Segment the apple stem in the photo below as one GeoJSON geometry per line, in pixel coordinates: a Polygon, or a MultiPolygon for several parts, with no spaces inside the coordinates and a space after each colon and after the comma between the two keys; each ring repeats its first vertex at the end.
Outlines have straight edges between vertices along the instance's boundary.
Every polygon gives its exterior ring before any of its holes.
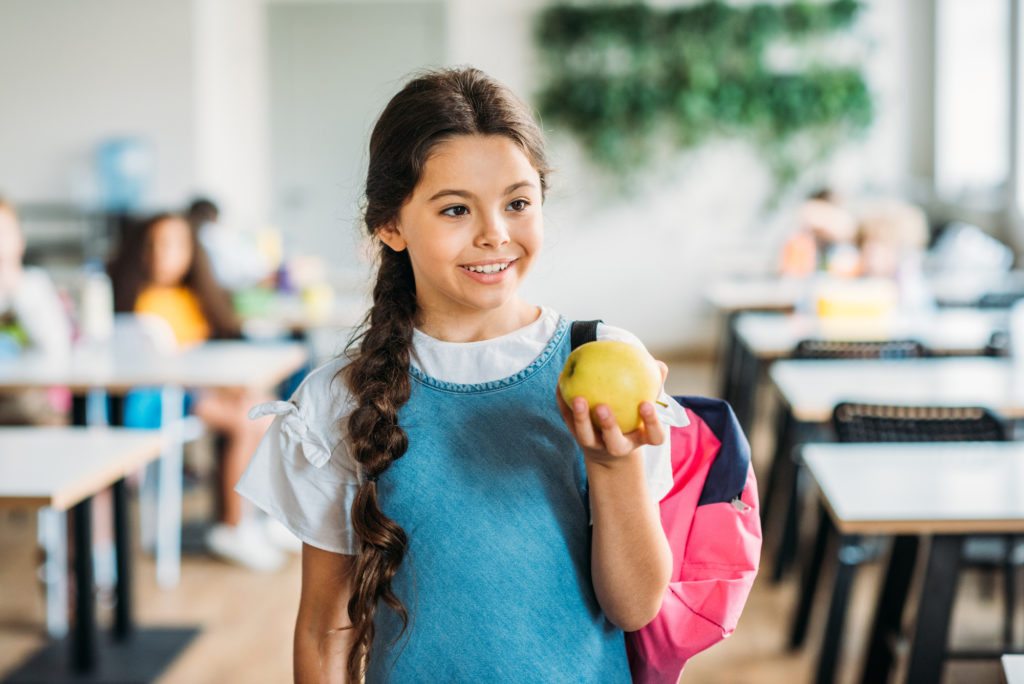
{"type": "Polygon", "coordinates": [[[659,401],[654,402],[665,408],[669,407],[668,406],[666,403],[659,401]]]}

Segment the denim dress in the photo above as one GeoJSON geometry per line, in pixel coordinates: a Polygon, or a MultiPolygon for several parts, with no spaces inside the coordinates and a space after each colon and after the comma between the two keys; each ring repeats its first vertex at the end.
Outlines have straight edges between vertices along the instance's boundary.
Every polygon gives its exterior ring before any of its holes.
{"type": "Polygon", "coordinates": [[[407,554],[391,584],[410,613],[409,627],[401,634],[401,620],[382,602],[375,617],[376,632],[366,682],[420,683],[432,682],[630,682],[623,632],[608,621],[597,603],[591,578],[591,534],[586,475],[582,453],[560,417],[554,396],[558,375],[570,351],[569,323],[563,318],[545,350],[527,367],[510,378],[469,386],[437,380],[412,367],[412,394],[398,418],[409,439],[409,450],[381,476],[377,489],[383,512],[403,527],[409,538],[407,554]]]}

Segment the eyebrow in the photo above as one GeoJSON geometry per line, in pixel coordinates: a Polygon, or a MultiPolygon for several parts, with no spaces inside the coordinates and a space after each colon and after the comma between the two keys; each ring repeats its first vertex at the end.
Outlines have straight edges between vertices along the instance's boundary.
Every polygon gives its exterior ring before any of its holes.
{"type": "MultiPolygon", "coordinates": [[[[453,195],[469,199],[475,199],[475,195],[465,190],[451,189],[444,189],[431,196],[427,201],[432,201],[447,195],[453,195]]],[[[503,191],[503,195],[509,194],[522,187],[535,187],[535,184],[527,180],[523,180],[509,186],[503,191]]]]}

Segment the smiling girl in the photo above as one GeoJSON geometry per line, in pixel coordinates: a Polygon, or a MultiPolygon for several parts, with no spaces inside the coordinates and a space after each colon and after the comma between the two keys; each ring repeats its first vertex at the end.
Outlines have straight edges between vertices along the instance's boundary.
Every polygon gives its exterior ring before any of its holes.
{"type": "MultiPolygon", "coordinates": [[[[374,300],[356,350],[312,372],[290,401],[264,404],[250,415],[277,414],[237,489],[287,526],[304,542],[301,597],[294,644],[296,681],[580,681],[629,682],[623,630],[637,630],[656,616],[669,581],[671,557],[656,503],[666,491],[665,419],[679,407],[641,404],[642,427],[624,436],[606,407],[598,406],[602,429],[593,429],[584,399],[569,408],[556,395],[558,376],[570,351],[569,321],[550,309],[524,300],[517,291],[538,257],[543,241],[542,205],[549,175],[540,131],[526,106],[507,88],[474,69],[431,72],[409,82],[384,109],[371,136],[364,222],[380,248],[374,300]]],[[[640,341],[625,331],[601,325],[597,338],[640,341]]]]}

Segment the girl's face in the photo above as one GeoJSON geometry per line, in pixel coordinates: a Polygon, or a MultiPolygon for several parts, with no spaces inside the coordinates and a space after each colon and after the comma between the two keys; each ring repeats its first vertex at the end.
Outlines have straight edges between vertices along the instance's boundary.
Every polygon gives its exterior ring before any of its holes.
{"type": "Polygon", "coordinates": [[[420,181],[401,209],[396,223],[379,229],[380,238],[394,250],[408,249],[416,283],[417,301],[424,315],[447,319],[490,312],[514,314],[521,303],[515,293],[541,248],[543,231],[539,174],[519,147],[507,137],[493,136],[460,136],[437,146],[425,165],[420,181]]]}
{"type": "Polygon", "coordinates": [[[193,256],[192,238],[189,226],[183,219],[172,217],[160,221],[150,228],[148,261],[151,284],[164,287],[172,287],[180,285],[190,267],[193,256]]]}

